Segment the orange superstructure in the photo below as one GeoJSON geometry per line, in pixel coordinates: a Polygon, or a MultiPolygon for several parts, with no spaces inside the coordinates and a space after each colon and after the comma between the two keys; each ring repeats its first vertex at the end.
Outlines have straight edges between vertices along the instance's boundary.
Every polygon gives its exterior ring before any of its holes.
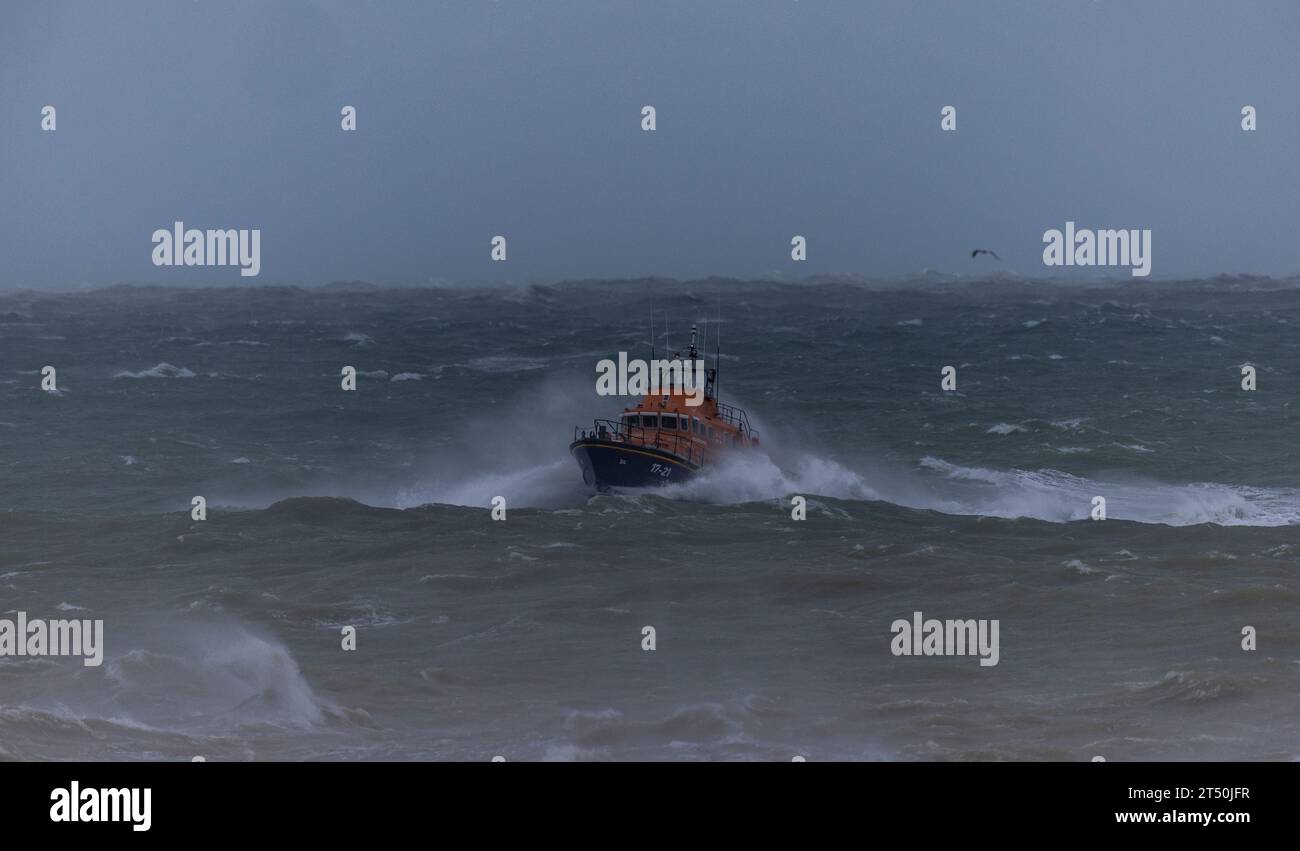
{"type": "MultiPolygon", "coordinates": [[[[689,404],[692,398],[701,398],[698,389],[679,385],[667,387],[660,394],[648,393],[637,403],[624,409],[618,419],[597,419],[591,429],[575,428],[575,439],[569,448],[581,464],[586,482],[601,489],[665,484],[686,479],[724,450],[757,446],[758,440],[744,411],[717,401],[717,367],[712,368],[704,367],[705,385],[699,405],[689,404]]],[[[683,361],[689,369],[703,359],[696,345],[697,330],[692,328],[691,344],[685,356],[674,352],[671,359],[683,361]]]]}

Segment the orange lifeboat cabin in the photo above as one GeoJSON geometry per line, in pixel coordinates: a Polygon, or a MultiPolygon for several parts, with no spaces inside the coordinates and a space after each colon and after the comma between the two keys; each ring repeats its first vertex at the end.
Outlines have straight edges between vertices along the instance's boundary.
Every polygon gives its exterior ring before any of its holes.
{"type": "MultiPolygon", "coordinates": [[[[661,395],[647,394],[636,404],[625,409],[618,419],[596,419],[591,428],[577,427],[569,450],[581,466],[584,482],[598,490],[658,486],[685,481],[724,452],[758,445],[758,437],[750,425],[745,411],[717,401],[717,368],[704,368],[705,388],[699,405],[688,404],[688,399],[699,396],[693,391],[689,396],[682,385],[662,388],[661,395]]],[[[672,359],[682,359],[686,368],[692,369],[701,356],[696,347],[696,328],[692,328],[691,344],[684,360],[680,353],[672,353],[672,359]]]]}

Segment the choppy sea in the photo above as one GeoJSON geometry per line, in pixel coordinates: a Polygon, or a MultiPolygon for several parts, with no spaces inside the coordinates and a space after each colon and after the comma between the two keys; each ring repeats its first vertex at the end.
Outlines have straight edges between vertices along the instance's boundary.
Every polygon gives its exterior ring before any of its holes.
{"type": "Polygon", "coordinates": [[[927,276],[905,281],[600,281],[492,287],[112,288],[84,292],[0,294],[0,617],[103,619],[103,664],[53,657],[0,657],[0,759],[63,759],[730,760],[1296,759],[1300,743],[1300,281],[1237,277],[1187,281],[1078,283],[927,276]],[[618,412],[624,402],[595,395],[595,363],[620,351],[647,355],[653,313],[658,347],[684,342],[693,322],[721,341],[721,398],[750,412],[764,449],[724,460],[693,482],[649,492],[593,495],[566,449],[575,425],[618,412]],[[974,656],[894,656],[890,624],[919,610],[925,617],[999,620],[999,664],[982,667],[974,656]],[[358,370],[357,390],[340,389],[342,366],[358,370]],[[942,367],[956,368],[956,390],[940,389],[942,367]],[[794,495],[807,498],[807,519],[791,519],[794,495]],[[491,519],[492,497],[506,497],[506,520],[491,519]],[[55,391],[42,391],[43,367],[56,367],[55,391]],[[207,519],[192,519],[193,497],[205,497],[207,519]],[[356,650],[341,648],[345,626],[356,627],[356,650]],[[1106,498],[1106,520],[1092,520],[1095,496],[1106,498]],[[1244,366],[1254,367],[1256,390],[1242,389],[1244,366]],[[644,626],[655,628],[655,650],[642,649],[644,626]]]}

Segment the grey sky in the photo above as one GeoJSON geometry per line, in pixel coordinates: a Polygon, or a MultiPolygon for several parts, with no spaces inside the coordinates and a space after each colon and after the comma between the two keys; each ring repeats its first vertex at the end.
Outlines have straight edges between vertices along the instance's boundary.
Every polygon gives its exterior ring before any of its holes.
{"type": "Polygon", "coordinates": [[[968,250],[993,247],[1015,272],[1042,273],[1042,231],[1063,226],[1152,228],[1155,276],[1300,272],[1300,2],[808,2],[686,2],[228,3],[124,2],[4,3],[0,19],[0,288],[99,285],[123,281],[184,284],[317,283],[345,279],[404,282],[587,277],[856,274],[896,277],[926,268],[968,273],[1000,267],[968,250]],[[241,279],[236,269],[154,268],[150,235],[178,219],[195,228],[261,228],[261,276],[241,279]],[[488,242],[498,232],[509,239],[508,261],[491,263],[488,242]],[[795,233],[809,238],[808,261],[791,262],[788,242],[795,233]],[[1257,107],[1259,130],[1243,133],[1238,112],[1246,103],[1257,107]],[[48,103],[58,109],[58,130],[41,132],[40,109],[48,103]],[[940,108],[958,108],[957,133],[939,131],[940,108]],[[358,107],[358,132],[340,131],[340,108],[358,107]],[[641,132],[640,109],[657,107],[658,131],[641,132]]]}

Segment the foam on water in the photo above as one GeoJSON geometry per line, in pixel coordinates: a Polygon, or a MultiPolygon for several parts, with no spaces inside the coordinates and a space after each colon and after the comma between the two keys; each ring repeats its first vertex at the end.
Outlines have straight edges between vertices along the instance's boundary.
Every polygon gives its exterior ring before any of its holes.
{"type": "Polygon", "coordinates": [[[121,370],[114,374],[114,379],[143,379],[152,378],[156,379],[177,378],[195,378],[195,373],[187,368],[175,366],[169,363],[163,362],[150,368],[138,371],[121,370]]]}
{"type": "Polygon", "coordinates": [[[924,457],[919,465],[957,486],[946,496],[938,496],[932,504],[915,506],[953,513],[1066,522],[1090,518],[1093,496],[1106,497],[1106,518],[1178,526],[1211,523],[1222,525],[1280,526],[1300,523],[1300,489],[1267,489],[1205,482],[1182,485],[1137,481],[1098,481],[1054,470],[996,470],[956,465],[934,457],[924,457]]]}
{"type": "Polygon", "coordinates": [[[877,500],[881,498],[860,474],[833,460],[806,453],[799,453],[792,466],[783,469],[764,451],[730,452],[686,483],[665,488],[663,492],[667,497],[725,504],[749,502],[782,497],[793,494],[826,496],[848,500],[877,500]]]}

